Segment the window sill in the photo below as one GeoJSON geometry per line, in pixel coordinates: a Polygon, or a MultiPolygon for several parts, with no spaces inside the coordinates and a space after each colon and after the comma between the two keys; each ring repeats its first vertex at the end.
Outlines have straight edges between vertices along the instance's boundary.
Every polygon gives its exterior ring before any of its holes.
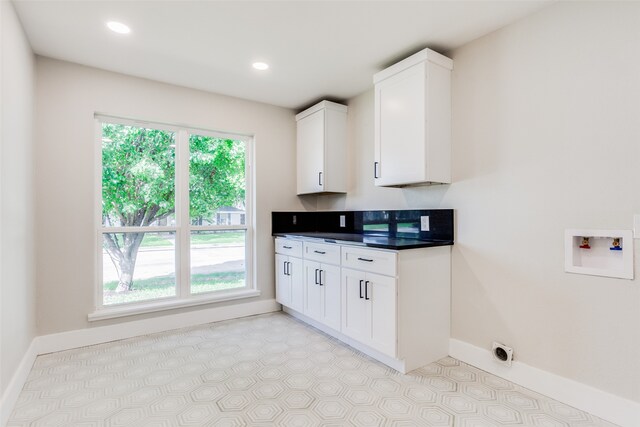
{"type": "Polygon", "coordinates": [[[168,310],[172,309],[196,306],[219,302],[255,297],[260,295],[260,291],[253,289],[243,289],[241,290],[226,292],[208,296],[199,296],[188,298],[146,302],[133,305],[109,307],[105,307],[98,309],[92,313],[88,314],[88,318],[89,322],[142,314],[168,310]]]}

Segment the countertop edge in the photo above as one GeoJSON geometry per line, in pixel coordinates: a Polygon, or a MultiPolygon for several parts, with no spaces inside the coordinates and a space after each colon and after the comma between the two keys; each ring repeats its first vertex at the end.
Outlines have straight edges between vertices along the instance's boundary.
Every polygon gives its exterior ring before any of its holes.
{"type": "Polygon", "coordinates": [[[294,237],[302,240],[317,241],[322,241],[325,243],[337,244],[358,247],[366,247],[374,249],[401,250],[446,246],[454,246],[454,241],[417,241],[403,245],[388,245],[376,243],[355,242],[330,239],[299,234],[294,232],[288,232],[286,233],[272,233],[272,237],[280,237],[285,238],[294,237]]]}

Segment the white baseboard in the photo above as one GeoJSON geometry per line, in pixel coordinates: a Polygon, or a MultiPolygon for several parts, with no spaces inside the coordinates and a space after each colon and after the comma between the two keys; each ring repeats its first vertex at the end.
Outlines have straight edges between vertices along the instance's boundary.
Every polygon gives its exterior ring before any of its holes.
{"type": "Polygon", "coordinates": [[[530,366],[514,360],[511,367],[507,367],[495,361],[490,350],[478,347],[456,339],[450,339],[450,356],[461,361],[539,393],[623,427],[640,427],[640,403],[625,399],[564,377],[530,366]]]}
{"type": "Polygon", "coordinates": [[[104,326],[92,327],[84,329],[46,335],[37,337],[37,354],[43,354],[66,350],[144,335],[210,323],[277,311],[281,311],[281,306],[274,299],[270,299],[193,311],[168,315],[104,326]]]}
{"type": "Polygon", "coordinates": [[[31,370],[37,356],[36,341],[37,338],[34,338],[22,359],[18,367],[5,390],[0,399],[0,426],[5,426],[17,401],[19,396],[31,370]]]}

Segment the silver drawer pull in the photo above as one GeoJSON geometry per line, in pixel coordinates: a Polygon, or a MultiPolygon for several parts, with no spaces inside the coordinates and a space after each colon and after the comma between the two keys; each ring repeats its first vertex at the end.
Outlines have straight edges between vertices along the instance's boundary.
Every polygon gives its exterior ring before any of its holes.
{"type": "Polygon", "coordinates": [[[292,247],[290,246],[283,246],[284,249],[292,249],[292,247]]]}
{"type": "Polygon", "coordinates": [[[324,251],[322,251],[314,250],[314,253],[320,254],[324,255],[325,254],[327,253],[324,251]]]}
{"type": "Polygon", "coordinates": [[[357,259],[360,261],[368,262],[372,262],[374,261],[373,259],[369,259],[358,257],[357,259]]]}

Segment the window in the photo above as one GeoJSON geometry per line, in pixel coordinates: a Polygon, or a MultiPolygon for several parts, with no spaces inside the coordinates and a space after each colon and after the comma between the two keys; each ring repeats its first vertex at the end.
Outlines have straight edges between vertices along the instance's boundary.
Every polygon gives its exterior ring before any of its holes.
{"type": "Polygon", "coordinates": [[[154,124],[134,122],[102,116],[97,118],[100,149],[98,252],[99,275],[97,309],[168,302],[192,304],[196,301],[226,298],[235,294],[242,296],[244,291],[253,290],[251,267],[251,227],[250,180],[251,138],[247,137],[154,124]]]}

